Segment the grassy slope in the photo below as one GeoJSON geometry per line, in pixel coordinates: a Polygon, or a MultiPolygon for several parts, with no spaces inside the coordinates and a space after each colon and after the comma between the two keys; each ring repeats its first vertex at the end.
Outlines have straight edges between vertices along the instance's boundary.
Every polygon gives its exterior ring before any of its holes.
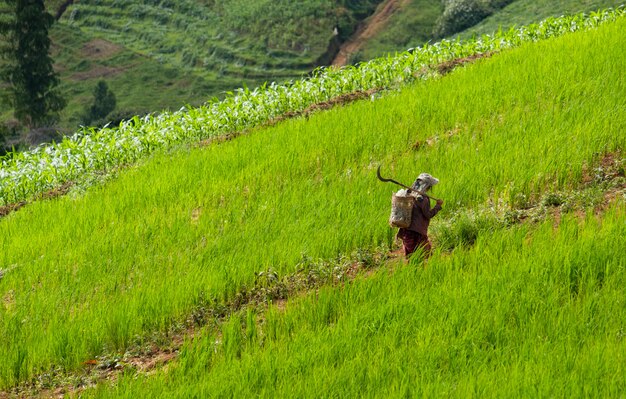
{"type": "Polygon", "coordinates": [[[130,48],[174,66],[192,69],[199,73],[214,75],[220,69],[226,74],[242,75],[258,73],[269,76],[281,69],[291,67],[293,71],[285,71],[287,75],[307,70],[326,49],[331,38],[334,19],[334,2],[322,0],[311,0],[298,5],[283,1],[276,2],[264,1],[235,0],[216,2],[208,6],[197,0],[186,0],[153,5],[142,1],[120,2],[106,1],[83,1],[72,6],[64,16],[63,22],[82,29],[95,35],[105,35],[130,48]]]}
{"type": "Polygon", "coordinates": [[[427,268],[405,267],[390,273],[381,269],[375,276],[292,301],[283,313],[276,308],[270,311],[257,331],[250,328],[246,317],[232,318],[219,333],[208,333],[186,344],[176,365],[151,377],[128,375],[112,387],[104,385],[92,395],[98,397],[292,397],[585,397],[614,397],[626,390],[626,346],[623,327],[626,256],[621,249],[626,245],[626,207],[623,202],[598,222],[591,214],[583,223],[572,217],[564,219],[556,231],[551,220],[533,228],[526,226],[483,234],[474,247],[455,251],[452,256],[430,258],[427,268]]]}
{"type": "MultiPolygon", "coordinates": [[[[386,29],[372,39],[366,42],[361,51],[354,60],[366,60],[418,46],[432,39],[432,31],[443,10],[440,1],[424,0],[412,0],[405,3],[392,17],[386,29]]],[[[521,26],[540,21],[551,16],[567,15],[585,11],[593,11],[604,8],[619,6],[625,2],[621,0],[559,0],[555,1],[545,0],[515,0],[512,4],[497,12],[474,27],[468,29],[460,35],[467,38],[473,34],[489,34],[497,30],[501,26],[507,28],[514,25],[521,26]]]]}
{"type": "Polygon", "coordinates": [[[230,85],[216,80],[211,82],[192,74],[186,74],[178,69],[165,66],[155,61],[107,40],[94,38],[78,29],[57,23],[50,34],[54,38],[53,55],[62,84],[61,88],[66,94],[69,101],[67,108],[63,113],[67,126],[77,126],[80,122],[80,115],[93,100],[93,90],[99,80],[104,79],[117,97],[117,109],[133,111],[138,114],[159,111],[165,109],[179,109],[182,105],[189,104],[199,105],[210,98],[210,94],[230,89],[230,85]]]}
{"type": "Polygon", "coordinates": [[[476,34],[488,34],[494,32],[500,28],[507,29],[513,26],[521,26],[542,20],[549,17],[595,11],[609,7],[617,7],[625,3],[624,0],[578,0],[574,1],[570,0],[517,0],[494,15],[487,18],[477,25],[467,30],[460,35],[466,37],[476,34]]]}
{"type": "MultiPolygon", "coordinates": [[[[368,396],[541,397],[616,396],[626,389],[624,381],[626,353],[623,328],[626,255],[622,249],[626,244],[626,206],[623,201],[599,220],[589,213],[583,223],[571,214],[555,228],[552,219],[535,227],[523,226],[481,234],[474,247],[457,249],[451,256],[435,256],[429,260],[427,269],[403,268],[391,274],[381,271],[377,276],[338,288],[328,289],[291,302],[286,311],[271,310],[257,331],[245,318],[232,318],[217,335],[209,333],[187,344],[177,364],[166,372],[148,378],[129,375],[112,387],[102,386],[93,395],[99,397],[161,396],[166,397],[238,396],[303,397],[324,395],[344,397],[368,396]]],[[[565,54],[579,53],[567,64],[579,66],[581,72],[596,62],[584,62],[587,54],[593,59],[623,39],[623,23],[576,40],[566,38],[514,52],[479,68],[466,70],[449,79],[466,81],[465,89],[457,92],[460,96],[482,87],[473,78],[498,69],[505,74],[493,73],[494,81],[484,85],[498,88],[502,78],[519,72],[533,74],[537,88],[544,88],[536,69],[552,68],[551,73],[567,80],[575,74],[560,62],[565,54]]],[[[529,119],[541,119],[542,111],[522,99],[516,105],[531,112],[518,121],[525,125],[529,119]]],[[[597,84],[591,74],[574,81],[587,88],[597,84]]],[[[530,131],[551,137],[550,142],[559,143],[551,128],[530,131]]],[[[498,152],[498,157],[513,161],[511,146],[498,152]]],[[[585,100],[570,98],[564,102],[568,107],[585,100]]],[[[531,145],[528,157],[533,158],[540,148],[531,145]]],[[[587,115],[590,130],[598,119],[587,115]]],[[[625,84],[616,74],[610,83],[625,84]]],[[[489,169],[497,169],[493,162],[485,162],[489,169]]],[[[507,137],[498,129],[498,140],[507,137]]],[[[594,66],[586,72],[598,72],[594,66]]]]}
{"type": "Polygon", "coordinates": [[[254,279],[254,272],[271,267],[280,272],[293,272],[301,253],[322,258],[387,241],[388,230],[382,221],[386,216],[390,187],[377,183],[372,176],[378,161],[393,167],[394,176],[408,182],[419,170],[427,170],[447,182],[473,182],[469,184],[443,184],[437,194],[447,199],[446,214],[485,203],[489,198],[501,197],[515,205],[521,196],[552,189],[575,187],[581,179],[583,164],[597,160],[598,153],[624,148],[624,117],[617,111],[624,108],[626,86],[619,67],[625,55],[621,45],[625,22],[613,26],[511,51],[438,81],[423,84],[375,103],[366,102],[304,120],[292,120],[272,129],[264,129],[225,145],[158,155],[105,187],[91,190],[86,195],[36,203],[0,221],[0,264],[12,266],[1,282],[0,333],[0,357],[7,360],[0,366],[1,385],[12,384],[53,363],[72,368],[106,348],[122,350],[139,335],[164,328],[184,316],[202,296],[227,296],[254,279]],[[440,136],[439,144],[416,151],[409,150],[414,141],[440,136]],[[457,135],[443,139],[453,129],[457,135]]]}

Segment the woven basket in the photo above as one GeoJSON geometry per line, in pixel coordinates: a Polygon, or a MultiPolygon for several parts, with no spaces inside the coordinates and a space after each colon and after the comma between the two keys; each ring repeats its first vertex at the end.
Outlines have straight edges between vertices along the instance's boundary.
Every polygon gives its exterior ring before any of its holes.
{"type": "Polygon", "coordinates": [[[391,214],[389,219],[389,223],[391,227],[400,228],[406,228],[410,226],[411,222],[412,212],[414,201],[414,197],[406,195],[400,195],[396,193],[392,197],[392,207],[391,214]]]}

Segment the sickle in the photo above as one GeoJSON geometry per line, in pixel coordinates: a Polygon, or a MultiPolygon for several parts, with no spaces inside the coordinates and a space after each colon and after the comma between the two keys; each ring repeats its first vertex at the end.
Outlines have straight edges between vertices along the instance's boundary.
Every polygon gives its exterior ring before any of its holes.
{"type": "Polygon", "coordinates": [[[409,190],[410,191],[416,191],[407,186],[392,179],[387,179],[382,177],[380,173],[381,166],[380,164],[377,170],[377,178],[383,182],[391,182],[403,187],[409,190]]]}
{"type": "Polygon", "coordinates": [[[380,181],[385,182],[391,182],[396,184],[407,189],[410,193],[412,191],[422,195],[426,195],[428,197],[436,201],[440,201],[439,199],[431,196],[420,191],[414,189],[396,181],[392,179],[388,178],[383,178],[380,173],[381,166],[380,164],[377,170],[377,177],[380,181]]]}

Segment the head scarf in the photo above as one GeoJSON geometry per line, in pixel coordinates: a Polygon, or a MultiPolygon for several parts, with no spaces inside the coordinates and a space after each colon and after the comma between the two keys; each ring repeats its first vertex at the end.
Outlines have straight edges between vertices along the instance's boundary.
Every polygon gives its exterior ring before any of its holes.
{"type": "Polygon", "coordinates": [[[425,192],[427,191],[439,182],[440,180],[427,173],[421,173],[414,182],[412,186],[413,189],[418,191],[425,192]]]}

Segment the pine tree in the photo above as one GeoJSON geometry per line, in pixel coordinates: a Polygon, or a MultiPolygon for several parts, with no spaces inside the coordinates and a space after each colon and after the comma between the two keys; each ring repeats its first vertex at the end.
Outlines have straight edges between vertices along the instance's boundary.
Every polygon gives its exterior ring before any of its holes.
{"type": "Polygon", "coordinates": [[[95,121],[103,122],[102,120],[114,110],[116,106],[116,98],[113,92],[108,87],[107,83],[101,79],[97,84],[92,95],[94,96],[93,103],[87,110],[84,120],[84,124],[87,125],[95,121]]]}
{"type": "Polygon", "coordinates": [[[51,41],[48,36],[48,31],[55,19],[45,9],[43,0],[0,0],[2,17],[0,17],[0,56],[4,59],[0,67],[0,78],[9,85],[5,98],[14,111],[14,116],[23,124],[29,127],[36,127],[50,125],[57,120],[58,114],[66,105],[65,100],[61,97],[56,88],[59,83],[59,79],[53,69],[53,61],[49,54],[51,41]]]}

